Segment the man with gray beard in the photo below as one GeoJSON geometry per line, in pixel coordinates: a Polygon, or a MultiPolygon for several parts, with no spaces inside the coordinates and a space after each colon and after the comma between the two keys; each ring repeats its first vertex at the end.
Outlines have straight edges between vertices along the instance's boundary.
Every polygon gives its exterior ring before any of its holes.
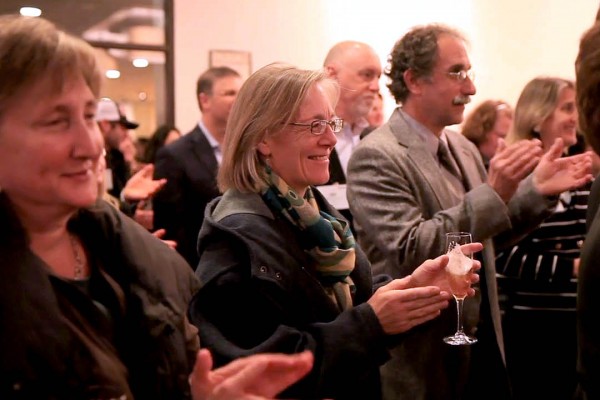
{"type": "Polygon", "coordinates": [[[383,395],[387,399],[409,398],[419,400],[510,399],[510,387],[505,369],[504,352],[494,261],[494,245],[510,241],[537,226],[556,205],[557,194],[588,179],[589,167],[584,160],[560,158],[563,146],[559,139],[543,156],[540,140],[523,141],[508,147],[502,142],[487,174],[477,148],[463,136],[445,127],[462,122],[465,105],[476,92],[464,35],[456,30],[442,25],[434,24],[413,28],[395,44],[386,73],[390,79],[388,87],[399,105],[388,122],[365,137],[351,155],[348,167],[348,198],[359,241],[372,263],[374,273],[386,273],[396,278],[410,275],[415,265],[445,252],[445,233],[454,231],[471,232],[474,241],[484,243],[484,251],[476,255],[482,263],[480,284],[474,297],[465,301],[465,333],[477,337],[478,342],[470,346],[452,346],[443,342],[443,338],[456,332],[456,308],[443,309],[441,316],[398,338],[392,359],[382,368],[383,395]],[[579,168],[565,169],[570,161],[579,168]]]}

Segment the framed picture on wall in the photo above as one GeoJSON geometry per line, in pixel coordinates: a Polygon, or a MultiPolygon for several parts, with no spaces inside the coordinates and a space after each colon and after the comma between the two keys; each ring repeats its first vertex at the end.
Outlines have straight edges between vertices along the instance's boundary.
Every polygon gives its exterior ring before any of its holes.
{"type": "Polygon", "coordinates": [[[252,72],[251,57],[251,53],[247,51],[225,50],[209,50],[209,63],[210,67],[227,66],[237,71],[245,81],[252,72]]]}

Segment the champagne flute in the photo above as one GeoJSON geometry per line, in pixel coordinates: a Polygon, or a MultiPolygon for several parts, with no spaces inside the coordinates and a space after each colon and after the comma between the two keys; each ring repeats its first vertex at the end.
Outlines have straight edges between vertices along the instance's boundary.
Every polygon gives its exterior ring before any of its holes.
{"type": "Polygon", "coordinates": [[[463,331],[463,303],[471,284],[469,277],[473,264],[472,256],[472,252],[464,250],[463,245],[472,243],[472,238],[470,233],[464,232],[451,232],[446,234],[446,245],[447,253],[450,259],[445,269],[451,292],[456,302],[457,310],[457,329],[454,335],[450,336],[444,337],[444,342],[451,345],[470,345],[477,342],[477,338],[469,336],[463,331]]]}

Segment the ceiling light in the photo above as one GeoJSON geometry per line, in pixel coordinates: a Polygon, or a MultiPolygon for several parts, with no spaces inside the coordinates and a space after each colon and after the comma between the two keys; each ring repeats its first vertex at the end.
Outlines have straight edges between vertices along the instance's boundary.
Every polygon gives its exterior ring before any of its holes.
{"type": "Polygon", "coordinates": [[[120,76],[121,75],[119,70],[108,70],[105,72],[105,76],[109,79],[118,79],[120,76]]]}
{"type": "Polygon", "coordinates": [[[22,16],[31,17],[39,17],[42,13],[41,9],[34,7],[21,7],[20,9],[20,13],[22,16]]]}
{"type": "Polygon", "coordinates": [[[143,58],[137,58],[132,61],[133,66],[139,68],[144,68],[148,66],[149,65],[149,61],[147,59],[143,58]]]}

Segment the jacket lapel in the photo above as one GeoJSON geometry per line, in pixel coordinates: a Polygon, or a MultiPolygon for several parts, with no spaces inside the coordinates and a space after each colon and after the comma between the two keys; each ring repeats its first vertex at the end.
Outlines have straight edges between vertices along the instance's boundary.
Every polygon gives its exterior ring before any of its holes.
{"type": "Polygon", "coordinates": [[[193,134],[192,140],[194,144],[192,147],[192,152],[196,157],[205,167],[209,171],[217,171],[218,167],[218,163],[214,154],[214,152],[210,144],[206,138],[202,130],[197,125],[196,128],[189,134],[193,134]]]}
{"type": "Polygon", "coordinates": [[[397,109],[390,119],[390,128],[392,132],[398,140],[399,144],[407,149],[406,153],[408,158],[422,175],[424,179],[424,183],[430,186],[430,192],[434,193],[441,209],[445,209],[454,206],[452,199],[456,197],[450,190],[446,181],[441,173],[437,161],[416,133],[404,119],[397,109]]]}

